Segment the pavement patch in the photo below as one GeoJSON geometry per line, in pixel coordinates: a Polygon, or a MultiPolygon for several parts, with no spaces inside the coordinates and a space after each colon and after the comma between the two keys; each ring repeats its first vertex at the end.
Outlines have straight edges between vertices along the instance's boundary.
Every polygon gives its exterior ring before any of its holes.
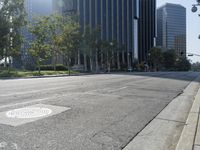
{"type": "Polygon", "coordinates": [[[22,108],[10,110],[5,112],[1,112],[0,115],[0,124],[8,125],[13,126],[17,126],[32,122],[49,117],[63,112],[72,109],[68,107],[63,107],[51,105],[37,104],[35,105],[34,105],[22,108]]]}

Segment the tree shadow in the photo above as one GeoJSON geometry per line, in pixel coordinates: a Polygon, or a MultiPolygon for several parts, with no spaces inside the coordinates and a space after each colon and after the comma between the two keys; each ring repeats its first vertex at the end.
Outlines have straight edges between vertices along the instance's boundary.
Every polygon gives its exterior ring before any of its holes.
{"type": "MultiPolygon", "coordinates": [[[[118,73],[111,73],[114,75],[120,75],[135,76],[141,76],[145,77],[160,78],[169,79],[178,80],[191,81],[195,80],[199,75],[200,77],[200,72],[132,72],[126,73],[120,72],[118,73]]],[[[198,82],[197,80],[196,82],[198,82]]]]}

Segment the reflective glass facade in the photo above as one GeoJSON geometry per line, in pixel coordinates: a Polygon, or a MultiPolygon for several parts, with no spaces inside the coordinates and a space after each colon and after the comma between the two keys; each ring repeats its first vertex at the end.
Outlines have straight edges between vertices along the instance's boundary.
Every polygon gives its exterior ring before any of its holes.
{"type": "Polygon", "coordinates": [[[138,0],[139,6],[141,8],[139,12],[139,40],[139,60],[142,61],[147,62],[148,58],[148,54],[150,49],[155,46],[156,30],[156,0],[138,0]]]}
{"type": "MultiPolygon", "coordinates": [[[[81,29],[84,33],[85,26],[89,26],[93,28],[97,26],[101,26],[101,36],[102,40],[106,40],[110,42],[113,41],[117,40],[119,44],[124,47],[124,52],[129,52],[134,54],[134,51],[138,51],[138,49],[134,49],[134,36],[138,35],[137,34],[133,34],[134,26],[134,15],[135,17],[138,10],[139,12],[139,7],[137,7],[136,2],[138,0],[64,0],[64,9],[66,10],[61,9],[65,12],[71,9],[68,3],[71,2],[75,4],[73,9],[75,9],[77,14],[79,14],[80,22],[82,29],[81,29]]],[[[135,57],[138,59],[138,56],[135,57]]],[[[135,32],[138,33],[138,31],[135,32]]]]}
{"type": "Polygon", "coordinates": [[[136,59],[143,62],[146,58],[147,52],[150,48],[154,46],[155,28],[156,0],[63,0],[64,5],[61,11],[66,12],[73,9],[78,14],[82,32],[84,32],[85,27],[89,26],[93,28],[97,26],[101,26],[101,36],[102,40],[105,40],[110,42],[116,40],[121,46],[126,55],[127,53],[127,60],[129,56],[132,60],[136,59]],[[72,2],[75,5],[71,5],[72,2]]]}
{"type": "Polygon", "coordinates": [[[157,45],[167,49],[172,49],[176,50],[177,55],[186,57],[186,10],[183,6],[179,5],[171,4],[167,3],[167,4],[163,6],[157,10],[158,18],[157,24],[158,28],[158,32],[157,45]]]}
{"type": "MultiPolygon", "coordinates": [[[[34,17],[41,16],[49,15],[53,13],[53,1],[51,0],[25,0],[25,9],[27,13],[28,21],[28,22],[32,22],[34,17]]],[[[33,61],[33,59],[28,53],[29,44],[33,39],[33,37],[29,32],[27,28],[26,27],[23,31],[24,40],[26,41],[23,46],[21,52],[21,57],[24,67],[32,65],[33,61]]]]}

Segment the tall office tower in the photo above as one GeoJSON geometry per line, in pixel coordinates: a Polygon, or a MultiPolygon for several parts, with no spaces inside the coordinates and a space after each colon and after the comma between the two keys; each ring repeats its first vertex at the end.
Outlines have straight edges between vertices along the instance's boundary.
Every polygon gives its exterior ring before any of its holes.
{"type": "Polygon", "coordinates": [[[146,62],[148,61],[148,57],[149,51],[151,48],[156,46],[156,0],[140,0],[140,11],[139,28],[139,58],[140,62],[146,62]]]}
{"type": "MultiPolygon", "coordinates": [[[[53,8],[52,4],[52,0],[25,0],[25,9],[27,13],[28,22],[31,23],[33,21],[34,17],[43,16],[52,14],[53,8]]],[[[22,48],[22,58],[23,66],[27,67],[31,67],[33,63],[33,59],[28,53],[29,44],[33,39],[34,37],[29,33],[28,28],[25,28],[23,32],[24,38],[25,43],[24,44],[22,48]]]]}
{"type": "Polygon", "coordinates": [[[183,6],[175,4],[166,3],[164,6],[160,7],[157,11],[157,25],[158,29],[157,46],[160,46],[164,48],[165,49],[174,49],[176,52],[177,56],[182,57],[186,57],[186,8],[183,7],[183,6]]]}
{"type": "Polygon", "coordinates": [[[150,49],[153,45],[153,41],[155,36],[155,14],[156,8],[155,10],[156,5],[155,0],[55,0],[53,1],[58,4],[55,5],[57,10],[62,11],[63,14],[74,12],[79,15],[79,20],[81,27],[81,31],[84,33],[85,27],[89,26],[93,28],[97,26],[101,27],[101,39],[109,42],[116,41],[118,42],[122,50],[120,54],[120,61],[130,66],[137,60],[141,61],[144,60],[146,53],[139,51],[146,51],[150,49]],[[140,33],[141,31],[148,34],[141,35],[140,33]],[[145,44],[145,47],[140,47],[145,44]],[[145,28],[138,27],[140,26],[145,28]]]}
{"type": "Polygon", "coordinates": [[[63,9],[64,13],[70,12],[74,10],[79,16],[79,21],[82,29],[81,30],[83,33],[87,26],[94,28],[98,26],[101,27],[101,39],[106,41],[111,42],[116,40],[120,45],[121,49],[123,46],[123,53],[119,55],[122,57],[121,60],[127,63],[131,64],[131,62],[138,58],[138,32],[139,4],[139,0],[64,0],[63,9]]]}

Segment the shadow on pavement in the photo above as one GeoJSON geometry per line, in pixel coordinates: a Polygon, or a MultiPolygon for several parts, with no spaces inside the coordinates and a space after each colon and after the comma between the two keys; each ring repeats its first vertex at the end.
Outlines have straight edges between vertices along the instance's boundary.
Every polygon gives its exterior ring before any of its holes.
{"type": "MultiPolygon", "coordinates": [[[[97,74],[91,73],[87,73],[72,75],[70,76],[89,76],[87,77],[94,75],[119,75],[136,76],[142,76],[147,77],[162,78],[178,80],[192,81],[193,80],[197,77],[200,76],[200,72],[113,72],[110,73],[101,73],[97,74]]],[[[67,75],[60,75],[56,76],[43,76],[33,77],[17,78],[0,78],[0,80],[8,80],[25,79],[30,79],[43,78],[47,78],[64,77],[70,77],[67,75]]]]}
{"type": "Polygon", "coordinates": [[[198,77],[199,75],[200,77],[200,72],[132,72],[128,73],[112,73],[110,74],[117,75],[121,75],[136,76],[152,77],[159,78],[164,78],[169,79],[180,80],[191,81],[198,77]]]}

